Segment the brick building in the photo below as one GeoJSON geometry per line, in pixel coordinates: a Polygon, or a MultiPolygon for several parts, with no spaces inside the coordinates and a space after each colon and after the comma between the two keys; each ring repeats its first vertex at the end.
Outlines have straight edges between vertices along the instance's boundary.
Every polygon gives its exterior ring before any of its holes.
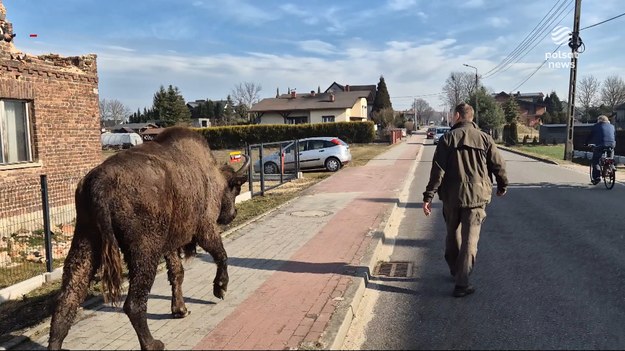
{"type": "Polygon", "coordinates": [[[67,205],[67,187],[73,192],[77,182],[86,172],[101,162],[98,80],[95,54],[77,57],[63,57],[53,54],[35,56],[18,51],[14,45],[13,28],[6,15],[5,7],[0,0],[0,112],[0,230],[2,226],[1,220],[41,209],[40,175],[46,174],[49,180],[51,205],[67,205]]]}

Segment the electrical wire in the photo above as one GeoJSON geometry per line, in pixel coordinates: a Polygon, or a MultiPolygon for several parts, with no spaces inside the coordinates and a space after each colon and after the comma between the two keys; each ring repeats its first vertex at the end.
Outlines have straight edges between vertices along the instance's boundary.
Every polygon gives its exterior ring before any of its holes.
{"type": "Polygon", "coordinates": [[[611,21],[620,17],[625,16],[625,13],[623,13],[618,15],[600,22],[596,23],[592,25],[590,25],[580,29],[580,31],[594,27],[607,22],[611,21]]]}
{"type": "MultiPolygon", "coordinates": [[[[509,91],[516,91],[526,82],[538,72],[544,65],[549,59],[550,58],[546,58],[534,71],[533,73],[532,73],[526,78],[518,85],[514,88],[509,91]]],[[[564,44],[560,44],[552,53],[553,54],[564,44]]]]}
{"type": "Polygon", "coordinates": [[[514,64],[520,61],[520,59],[526,55],[550,33],[550,29],[561,22],[572,10],[572,8],[565,14],[564,14],[568,7],[569,7],[574,3],[570,2],[568,3],[564,0],[557,9],[557,10],[550,15],[546,22],[541,25],[538,31],[533,34],[516,53],[506,60],[504,64],[497,69],[489,71],[482,77],[483,79],[488,78],[505,70],[506,70],[514,64]],[[555,22],[563,13],[564,15],[556,24],[555,22]],[[536,39],[540,36],[540,41],[536,39]],[[531,46],[531,48],[527,48],[531,46]]]}
{"type": "Polygon", "coordinates": [[[539,22],[526,36],[517,46],[514,50],[507,55],[501,62],[490,70],[485,73],[483,78],[494,74],[494,71],[499,70],[509,62],[519,55],[535,38],[538,33],[543,30],[546,25],[551,18],[565,5],[567,0],[562,0],[561,2],[557,1],[547,13],[543,17],[539,22]],[[560,4],[557,10],[553,10],[560,4]],[[543,21],[548,20],[545,22],[543,21]]]}

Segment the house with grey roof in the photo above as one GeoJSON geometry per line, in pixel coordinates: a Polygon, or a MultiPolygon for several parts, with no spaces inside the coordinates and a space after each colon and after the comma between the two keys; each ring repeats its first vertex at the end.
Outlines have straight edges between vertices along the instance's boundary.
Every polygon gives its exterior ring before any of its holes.
{"type": "Polygon", "coordinates": [[[377,87],[375,84],[371,85],[342,85],[334,82],[324,91],[327,93],[333,92],[348,91],[369,91],[370,93],[367,98],[368,107],[368,111],[367,115],[369,118],[372,117],[372,110],[375,99],[377,92],[377,87]]]}
{"type": "Polygon", "coordinates": [[[266,98],[253,105],[249,112],[254,113],[259,124],[286,124],[319,123],[350,121],[362,121],[367,120],[368,105],[367,100],[371,91],[341,91],[321,93],[312,92],[304,94],[299,94],[294,90],[288,94],[284,94],[274,98],[266,98]]]}

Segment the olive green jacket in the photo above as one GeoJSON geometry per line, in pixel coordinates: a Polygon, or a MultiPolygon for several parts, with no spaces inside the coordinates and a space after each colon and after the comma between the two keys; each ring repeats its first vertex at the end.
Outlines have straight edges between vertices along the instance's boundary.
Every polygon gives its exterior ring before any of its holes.
{"type": "Polygon", "coordinates": [[[473,122],[458,122],[450,131],[440,138],[433,159],[429,182],[423,195],[423,202],[430,202],[437,191],[440,199],[445,205],[456,207],[468,208],[486,205],[490,202],[492,195],[492,175],[494,175],[497,183],[497,188],[501,191],[506,190],[508,183],[505,168],[505,162],[491,136],[479,130],[473,122]]]}

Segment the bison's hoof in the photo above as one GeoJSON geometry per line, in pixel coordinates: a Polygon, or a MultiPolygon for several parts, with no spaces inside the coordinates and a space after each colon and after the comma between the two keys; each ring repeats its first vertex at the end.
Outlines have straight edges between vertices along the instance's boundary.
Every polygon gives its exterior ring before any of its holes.
{"type": "Polygon", "coordinates": [[[214,289],[214,296],[220,299],[224,299],[224,297],[226,293],[226,289],[222,289],[221,287],[215,286],[214,289]]]}
{"type": "Polygon", "coordinates": [[[159,340],[154,339],[152,342],[147,345],[146,346],[144,349],[149,350],[164,350],[165,348],[163,342],[162,342],[159,340]]]}
{"type": "Polygon", "coordinates": [[[173,318],[178,319],[184,318],[190,314],[191,312],[188,310],[183,310],[185,311],[172,312],[173,318]]]}

